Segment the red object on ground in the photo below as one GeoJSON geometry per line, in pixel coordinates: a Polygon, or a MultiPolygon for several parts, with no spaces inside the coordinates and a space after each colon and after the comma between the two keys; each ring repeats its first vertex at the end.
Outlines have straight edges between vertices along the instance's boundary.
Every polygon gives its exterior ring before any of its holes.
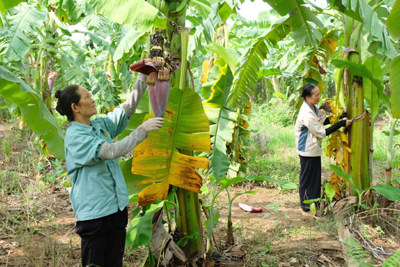
{"type": "Polygon", "coordinates": [[[253,213],[257,213],[262,212],[262,208],[260,207],[253,207],[246,204],[240,203],[238,204],[240,208],[247,212],[253,213]]]}

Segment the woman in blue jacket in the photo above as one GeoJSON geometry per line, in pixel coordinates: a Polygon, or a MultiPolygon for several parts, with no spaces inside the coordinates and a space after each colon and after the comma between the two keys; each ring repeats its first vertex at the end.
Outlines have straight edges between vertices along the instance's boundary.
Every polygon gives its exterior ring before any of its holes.
{"type": "Polygon", "coordinates": [[[343,126],[348,127],[352,122],[352,120],[342,120],[326,129],[325,130],[324,125],[329,124],[329,119],[324,117],[319,111],[318,106],[320,99],[320,90],[315,84],[307,84],[304,87],[301,95],[304,101],[300,109],[298,117],[295,126],[296,151],[299,155],[301,168],[299,184],[300,205],[303,211],[308,212],[310,209],[308,204],[303,203],[304,200],[320,198],[321,192],[321,157],[322,153],[321,144],[324,137],[334,132],[343,126]]]}
{"type": "Polygon", "coordinates": [[[146,75],[139,74],[128,99],[118,107],[104,117],[99,117],[91,120],[92,116],[98,113],[93,99],[89,91],[81,86],[77,85],[69,85],[61,91],[57,91],[55,95],[58,100],[56,109],[61,115],[66,115],[72,125],[66,130],[65,143],[65,155],[68,174],[72,181],[72,188],[70,194],[71,203],[77,217],[76,231],[81,237],[82,266],[122,266],[122,262],[125,244],[126,228],[128,217],[126,208],[129,200],[126,185],[120,168],[117,159],[133,150],[135,146],[144,140],[149,132],[161,128],[163,124],[163,118],[153,118],[146,121],[123,139],[114,143],[113,139],[124,130],[128,123],[130,117],[134,112],[146,88],[146,75]]]}

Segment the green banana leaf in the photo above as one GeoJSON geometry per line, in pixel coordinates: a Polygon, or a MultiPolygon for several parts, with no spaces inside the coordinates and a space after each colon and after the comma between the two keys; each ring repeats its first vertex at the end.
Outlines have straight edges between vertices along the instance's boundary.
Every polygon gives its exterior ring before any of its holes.
{"type": "MultiPolygon", "coordinates": [[[[170,185],[172,185],[193,191],[199,193],[202,183],[202,178],[194,168],[208,168],[209,160],[202,157],[197,157],[181,154],[180,151],[190,151],[209,152],[211,147],[209,132],[209,123],[202,106],[200,98],[196,92],[188,87],[183,90],[176,88],[171,88],[169,94],[169,99],[166,112],[164,118],[164,126],[159,130],[149,133],[147,138],[135,148],[133,157],[132,168],[132,173],[136,175],[146,176],[146,179],[135,185],[136,186],[147,183],[152,183],[139,193],[139,203],[142,207],[149,203],[153,203],[157,198],[165,199],[170,185]]],[[[150,114],[145,117],[145,120],[153,116],[150,114]]]]}
{"type": "Polygon", "coordinates": [[[273,25],[270,31],[256,39],[245,55],[242,58],[241,62],[237,67],[235,78],[227,102],[227,108],[240,108],[246,106],[249,100],[254,93],[257,87],[258,73],[262,65],[263,60],[265,59],[269,50],[268,45],[269,41],[274,44],[285,37],[290,32],[284,22],[280,22],[277,24],[273,25]]]}
{"type": "MultiPolygon", "coordinates": [[[[374,120],[378,116],[380,103],[381,102],[379,98],[380,95],[383,95],[383,91],[378,92],[378,88],[374,85],[370,79],[363,80],[364,97],[370,106],[371,108],[371,116],[374,120]]],[[[374,77],[378,80],[382,82],[384,73],[383,69],[381,67],[381,61],[377,57],[373,56],[374,57],[367,58],[364,64],[369,71],[374,74],[374,77]]]]}
{"type": "Polygon", "coordinates": [[[137,215],[139,214],[138,210],[135,210],[136,215],[129,225],[129,229],[126,236],[126,247],[131,247],[129,251],[133,251],[136,248],[142,246],[148,246],[150,242],[153,230],[152,227],[153,227],[152,220],[156,212],[163,208],[164,202],[165,201],[161,201],[161,202],[151,205],[146,209],[142,215],[137,215]]]}
{"type": "Polygon", "coordinates": [[[400,118],[400,104],[399,106],[400,100],[400,74],[399,76],[400,70],[400,55],[399,55],[391,62],[390,71],[390,79],[391,99],[391,104],[392,114],[394,118],[400,118]]]}
{"type": "Polygon", "coordinates": [[[235,75],[235,71],[236,67],[237,66],[239,61],[238,58],[227,49],[218,44],[214,42],[207,44],[207,48],[218,55],[219,56],[221,56],[228,64],[231,70],[233,75],[235,75]]]}
{"type": "Polygon", "coordinates": [[[47,4],[45,0],[44,2],[43,0],[43,5],[51,5],[55,7],[55,12],[56,16],[60,19],[60,21],[70,24],[75,24],[79,22],[80,22],[81,18],[83,18],[85,14],[89,14],[92,12],[85,3],[84,0],[47,0],[47,4]]]}
{"type": "Polygon", "coordinates": [[[189,4],[189,7],[193,7],[192,6],[199,12],[201,16],[205,17],[209,16],[207,15],[212,12],[211,3],[207,0],[191,0],[189,4]]]}
{"type": "Polygon", "coordinates": [[[353,62],[352,61],[342,60],[335,59],[330,62],[338,68],[348,68],[353,75],[362,76],[360,77],[368,78],[379,90],[383,90],[383,83],[372,74],[371,72],[365,65],[353,62]]]}
{"type": "Polygon", "coordinates": [[[113,55],[113,59],[115,62],[122,58],[124,53],[125,53],[129,52],[131,48],[132,48],[139,38],[146,34],[145,33],[145,32],[132,29],[131,28],[121,40],[118,45],[113,55]]]}
{"type": "Polygon", "coordinates": [[[394,201],[399,201],[400,199],[400,189],[390,185],[377,185],[372,187],[372,189],[373,189],[383,196],[389,200],[394,201]]]}
{"type": "Polygon", "coordinates": [[[88,3],[100,14],[112,21],[129,27],[134,28],[139,31],[145,32],[149,32],[154,25],[160,22],[158,15],[161,14],[158,9],[153,6],[146,1],[142,0],[129,1],[123,0],[88,0],[88,3]]]}
{"type": "Polygon", "coordinates": [[[258,73],[257,75],[259,79],[260,78],[267,76],[274,75],[282,75],[282,73],[279,69],[273,68],[269,68],[271,69],[261,69],[258,73]]]}
{"type": "Polygon", "coordinates": [[[236,13],[234,5],[234,3],[229,1],[223,1],[222,4],[220,4],[218,8],[217,13],[221,20],[221,24],[225,24],[231,15],[236,13]],[[227,3],[229,2],[230,4],[227,3]]]}
{"type": "Polygon", "coordinates": [[[229,171],[229,167],[231,163],[230,160],[226,154],[226,145],[232,142],[232,134],[233,136],[235,126],[237,125],[238,117],[237,113],[233,110],[228,109],[226,106],[226,99],[233,81],[233,76],[231,70],[225,62],[224,62],[222,67],[218,68],[220,73],[217,80],[212,87],[212,93],[209,99],[204,104],[204,108],[210,123],[210,133],[212,137],[211,141],[212,143],[212,150],[209,156],[210,162],[210,174],[214,176],[218,183],[223,176],[229,171]]]}
{"type": "Polygon", "coordinates": [[[10,31],[4,36],[0,36],[0,50],[4,55],[5,60],[10,61],[18,61],[22,59],[26,54],[30,48],[30,44],[33,40],[33,36],[37,36],[39,30],[46,15],[45,11],[40,10],[36,8],[29,7],[25,7],[19,12],[14,15],[9,17],[10,23],[11,24],[10,31]]]}
{"type": "Polygon", "coordinates": [[[2,0],[4,1],[0,1],[0,12],[3,14],[9,9],[13,7],[18,5],[20,3],[24,1],[25,0],[2,0]]]}
{"type": "Polygon", "coordinates": [[[56,158],[64,158],[64,142],[63,138],[64,136],[62,130],[58,125],[56,121],[42,100],[40,95],[35,92],[31,87],[8,70],[1,66],[0,67],[0,95],[5,99],[17,105],[20,109],[25,122],[30,126],[37,136],[41,137],[44,140],[50,151],[56,158]]]}
{"type": "Polygon", "coordinates": [[[388,32],[390,33],[392,37],[398,40],[400,39],[400,0],[397,0],[394,5],[386,21],[386,24],[388,32]]]}
{"type": "Polygon", "coordinates": [[[318,29],[323,29],[324,27],[320,20],[316,16],[305,4],[303,0],[287,0],[283,4],[281,0],[263,0],[266,2],[275,10],[282,16],[289,14],[291,16],[287,21],[291,27],[293,31],[293,37],[298,45],[301,46],[310,45],[317,46],[322,36],[318,29]],[[315,24],[318,28],[314,28],[315,24]]]}
{"type": "Polygon", "coordinates": [[[221,24],[220,25],[221,20],[219,16],[217,14],[217,10],[215,10],[213,9],[211,13],[207,14],[207,16],[206,18],[201,20],[200,24],[203,30],[204,37],[207,43],[209,43],[213,42],[213,35],[215,32],[215,31],[221,24]]]}
{"type": "MultiPolygon", "coordinates": [[[[388,57],[393,59],[397,54],[396,50],[393,45],[390,39],[385,25],[379,18],[377,14],[373,8],[368,4],[366,0],[334,0],[332,5],[345,14],[363,23],[363,31],[369,34],[369,38],[371,39],[370,44],[369,51],[375,54],[388,57]]],[[[395,21],[392,27],[398,28],[398,21],[395,21]]]]}

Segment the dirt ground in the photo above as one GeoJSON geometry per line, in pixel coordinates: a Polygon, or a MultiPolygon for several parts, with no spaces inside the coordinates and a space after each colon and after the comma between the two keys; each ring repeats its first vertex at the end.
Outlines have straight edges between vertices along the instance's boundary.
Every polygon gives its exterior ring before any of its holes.
{"type": "MultiPolygon", "coordinates": [[[[282,191],[276,188],[268,188],[258,185],[250,184],[231,188],[230,195],[254,189],[256,194],[241,195],[234,200],[232,207],[232,217],[235,246],[225,245],[228,210],[226,193],[220,194],[215,208],[220,211],[219,225],[213,231],[217,247],[212,266],[346,266],[342,245],[338,238],[336,222],[332,216],[322,217],[315,217],[301,213],[298,204],[298,194],[296,190],[282,191]],[[261,213],[249,213],[242,210],[238,205],[240,203],[263,208],[261,213]]],[[[69,200],[68,188],[56,183],[52,185],[41,182],[42,178],[36,173],[27,169],[34,168],[29,164],[23,171],[17,167],[28,162],[33,165],[38,159],[31,156],[26,158],[24,162],[15,160],[30,148],[23,142],[12,148],[10,161],[4,158],[4,153],[0,151],[0,171],[6,170],[5,175],[17,175],[16,193],[3,192],[0,196],[0,266],[80,266],[80,238],[75,232],[75,218],[69,200]]],[[[126,253],[123,266],[140,266],[147,253],[147,249],[139,249],[130,254],[126,253]]],[[[0,123],[0,139],[11,138],[9,126],[0,123]]],[[[383,243],[393,252],[400,250],[398,244],[389,245],[383,243]]]]}
{"type": "MultiPolygon", "coordinates": [[[[319,225],[325,223],[320,220],[307,216],[302,215],[297,205],[297,194],[293,192],[279,193],[277,189],[270,189],[259,187],[255,187],[250,190],[258,190],[257,194],[240,196],[233,202],[232,215],[235,242],[238,246],[229,249],[225,245],[227,209],[225,205],[226,195],[222,195],[218,204],[220,212],[220,224],[214,232],[220,250],[225,257],[214,266],[257,266],[263,262],[271,266],[285,266],[283,259],[287,260],[288,266],[300,266],[295,263],[303,262],[300,257],[305,257],[311,262],[325,264],[330,262],[336,266],[344,266],[340,243],[337,238],[335,233],[329,234],[320,229],[319,225]],[[263,207],[263,213],[247,213],[237,206],[239,202],[258,207],[263,207]]],[[[31,211],[24,205],[24,201],[13,195],[5,196],[6,203],[2,202],[1,211],[6,210],[7,214],[1,214],[1,223],[10,224],[9,229],[13,229],[13,235],[0,233],[0,266],[79,266],[80,248],[80,240],[74,229],[75,223],[75,218],[69,202],[67,189],[57,189],[45,196],[38,196],[34,205],[39,210],[31,211]],[[12,223],[18,221],[18,215],[28,220],[19,223],[30,230],[19,234],[12,223]],[[27,217],[29,212],[35,212],[35,216],[27,217]]],[[[125,257],[125,266],[139,266],[145,251],[138,251],[133,254],[125,257]]],[[[240,188],[233,188],[232,192],[240,191],[240,188]]]]}
{"type": "MultiPolygon", "coordinates": [[[[248,255],[241,266],[304,266],[303,263],[308,262],[314,266],[344,266],[345,262],[343,256],[341,245],[337,238],[337,233],[333,219],[316,217],[302,213],[298,205],[298,195],[296,191],[282,192],[275,188],[266,188],[254,186],[245,190],[257,190],[257,194],[241,195],[235,199],[232,209],[232,215],[235,243],[243,245],[242,249],[248,255]],[[240,202],[255,207],[263,208],[262,213],[249,213],[244,211],[238,206],[240,202]]],[[[216,233],[223,247],[226,234],[226,226],[228,211],[224,206],[226,195],[222,195],[220,200],[221,205],[220,225],[216,233]]],[[[240,188],[233,188],[231,194],[246,191],[240,188]]]]}

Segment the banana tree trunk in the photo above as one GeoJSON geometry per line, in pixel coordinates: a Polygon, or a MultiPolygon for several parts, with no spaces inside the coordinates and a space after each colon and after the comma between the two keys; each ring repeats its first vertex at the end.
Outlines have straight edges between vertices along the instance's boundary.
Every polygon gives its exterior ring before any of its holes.
{"type": "MultiPolygon", "coordinates": [[[[191,236],[186,249],[189,257],[193,259],[197,255],[201,255],[204,250],[203,233],[203,229],[201,221],[199,199],[197,193],[185,189],[179,188],[178,191],[178,199],[179,213],[176,214],[177,230],[185,236],[191,236]]],[[[180,28],[180,34],[172,34],[173,37],[171,41],[171,54],[181,55],[181,65],[179,71],[176,71],[173,76],[171,82],[172,86],[177,86],[182,90],[187,87],[188,83],[187,78],[187,53],[189,34],[184,28],[180,28]]],[[[173,27],[167,30],[167,34],[170,33],[176,32],[177,28],[173,27]]],[[[183,154],[192,155],[193,151],[181,151],[183,154]]],[[[180,18],[176,22],[183,21],[185,19],[180,18]]]]}
{"type": "MultiPolygon", "coordinates": [[[[359,188],[364,189],[368,187],[370,183],[369,168],[369,136],[370,132],[369,125],[369,116],[365,116],[363,119],[353,123],[351,127],[349,142],[352,152],[350,156],[350,165],[348,169],[351,170],[351,174],[355,185],[359,188]]],[[[350,119],[364,112],[363,78],[350,73],[347,69],[344,73],[346,76],[344,80],[345,82],[345,93],[347,101],[347,111],[349,119],[350,119]]],[[[360,56],[358,51],[360,47],[360,36],[362,24],[357,22],[347,16],[345,19],[345,33],[347,45],[345,56],[350,61],[358,63],[360,62],[360,56]]]]}
{"type": "Polygon", "coordinates": [[[397,119],[395,119],[391,118],[390,125],[390,129],[388,146],[387,153],[387,165],[385,171],[385,184],[387,185],[391,185],[392,181],[392,163],[393,147],[393,143],[394,131],[397,123],[397,119]]]}

